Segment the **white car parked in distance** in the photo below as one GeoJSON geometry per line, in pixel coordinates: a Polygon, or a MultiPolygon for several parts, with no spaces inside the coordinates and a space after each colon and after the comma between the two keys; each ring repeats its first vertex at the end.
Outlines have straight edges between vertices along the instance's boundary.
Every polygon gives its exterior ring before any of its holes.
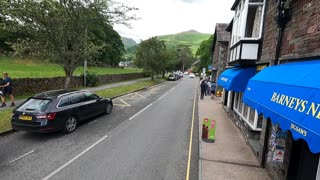
{"type": "Polygon", "coordinates": [[[195,77],[194,73],[190,73],[189,76],[189,78],[195,78],[195,77]]]}

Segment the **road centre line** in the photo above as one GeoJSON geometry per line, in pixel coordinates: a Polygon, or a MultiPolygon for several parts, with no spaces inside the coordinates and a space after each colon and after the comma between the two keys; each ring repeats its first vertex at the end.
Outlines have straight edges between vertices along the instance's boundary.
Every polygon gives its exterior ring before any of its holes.
{"type": "Polygon", "coordinates": [[[18,157],[19,158],[14,159],[9,162],[10,163],[14,162],[28,155],[33,153],[35,151],[33,150],[29,152],[18,157]]]}
{"type": "Polygon", "coordinates": [[[168,95],[169,92],[166,93],[157,99],[160,100],[167,95],[168,95]]]}
{"type": "Polygon", "coordinates": [[[141,110],[133,116],[130,118],[128,119],[130,120],[134,119],[134,118],[144,111],[151,106],[152,106],[152,103],[150,104],[141,110]]]}
{"type": "Polygon", "coordinates": [[[93,148],[109,136],[106,135],[104,136],[96,142],[89,147],[87,148],[79,154],[64,164],[54,171],[44,178],[41,180],[47,180],[54,176],[55,175],[69,165],[80,157],[87,152],[93,148]]]}

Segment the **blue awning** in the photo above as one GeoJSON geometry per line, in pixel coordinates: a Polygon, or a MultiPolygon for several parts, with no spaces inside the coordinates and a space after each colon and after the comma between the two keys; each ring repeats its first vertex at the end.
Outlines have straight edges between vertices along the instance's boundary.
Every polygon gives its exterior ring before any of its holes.
{"type": "Polygon", "coordinates": [[[308,143],[310,150],[314,153],[320,153],[320,68],[320,60],[316,61],[310,61],[290,63],[276,66],[272,66],[264,69],[249,80],[243,98],[244,103],[245,103],[257,110],[259,114],[262,113],[266,118],[270,118],[273,123],[278,123],[283,131],[290,130],[295,140],[302,139],[308,143]]]}
{"type": "Polygon", "coordinates": [[[251,67],[249,68],[234,68],[228,69],[223,72],[218,79],[218,80],[217,84],[221,86],[228,91],[233,90],[231,91],[240,92],[244,92],[248,81],[251,77],[255,75],[256,71],[256,69],[255,67],[251,67]]]}

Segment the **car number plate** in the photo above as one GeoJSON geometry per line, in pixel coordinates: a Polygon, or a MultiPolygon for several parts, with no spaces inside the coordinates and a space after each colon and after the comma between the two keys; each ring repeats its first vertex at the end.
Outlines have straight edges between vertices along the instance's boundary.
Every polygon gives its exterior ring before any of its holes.
{"type": "Polygon", "coordinates": [[[20,121],[21,120],[25,120],[30,121],[32,120],[32,116],[19,116],[20,121]]]}

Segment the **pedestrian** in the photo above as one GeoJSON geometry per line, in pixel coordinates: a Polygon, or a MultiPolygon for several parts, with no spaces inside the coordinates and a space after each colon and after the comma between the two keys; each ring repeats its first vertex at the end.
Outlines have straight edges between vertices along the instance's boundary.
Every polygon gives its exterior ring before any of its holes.
{"type": "Polygon", "coordinates": [[[3,75],[3,83],[4,81],[3,85],[0,86],[0,88],[4,88],[3,89],[1,97],[2,105],[0,107],[5,107],[6,105],[6,95],[10,95],[9,96],[11,100],[11,106],[9,107],[13,107],[15,106],[13,92],[13,85],[12,80],[9,76],[7,72],[4,72],[3,75]]]}
{"type": "Polygon", "coordinates": [[[216,88],[216,85],[214,81],[212,81],[211,86],[211,99],[214,99],[215,92],[216,88]]]}
{"type": "Polygon", "coordinates": [[[207,95],[211,95],[211,83],[208,79],[207,86],[208,86],[207,91],[207,95]]]}
{"type": "Polygon", "coordinates": [[[203,100],[204,98],[205,93],[207,84],[205,81],[202,81],[200,86],[201,94],[200,99],[203,100]]]}

